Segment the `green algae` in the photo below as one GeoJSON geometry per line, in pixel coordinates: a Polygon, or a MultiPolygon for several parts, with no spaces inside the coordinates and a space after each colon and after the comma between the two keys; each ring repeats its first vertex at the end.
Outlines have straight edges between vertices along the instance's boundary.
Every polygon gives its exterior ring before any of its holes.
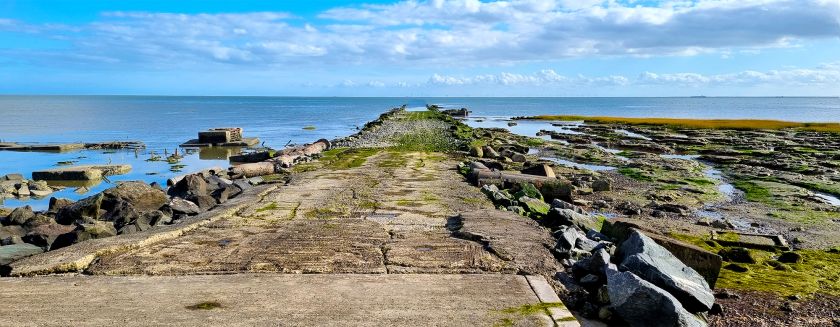
{"type": "Polygon", "coordinates": [[[216,301],[205,301],[207,302],[203,302],[192,305],[187,306],[184,308],[191,310],[211,310],[221,308],[223,308],[222,304],[216,301]]]}

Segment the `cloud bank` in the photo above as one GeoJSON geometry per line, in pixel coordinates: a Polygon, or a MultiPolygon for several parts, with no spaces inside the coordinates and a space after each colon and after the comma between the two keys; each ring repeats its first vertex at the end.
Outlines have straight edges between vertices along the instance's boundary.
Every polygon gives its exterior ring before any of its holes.
{"type": "Polygon", "coordinates": [[[754,49],[797,46],[801,42],[840,37],[840,0],[726,0],[664,1],[654,4],[630,1],[510,0],[487,2],[475,0],[409,0],[391,4],[333,8],[307,20],[289,13],[265,12],[225,14],[185,14],[134,12],[106,12],[96,21],[80,25],[30,24],[0,17],[0,30],[32,34],[65,42],[68,49],[58,51],[23,49],[6,50],[0,55],[23,61],[61,58],[74,63],[142,65],[153,67],[217,64],[280,67],[292,65],[477,65],[557,60],[563,58],[610,56],[661,56],[692,55],[737,49],[754,49]]]}

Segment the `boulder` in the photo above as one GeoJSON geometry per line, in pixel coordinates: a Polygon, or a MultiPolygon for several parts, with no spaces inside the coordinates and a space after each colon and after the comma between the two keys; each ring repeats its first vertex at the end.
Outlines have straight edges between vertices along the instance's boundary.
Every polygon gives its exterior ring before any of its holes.
{"type": "Polygon", "coordinates": [[[527,158],[522,154],[516,153],[511,156],[511,160],[514,162],[518,162],[521,163],[527,161],[527,158]]]}
{"type": "Polygon", "coordinates": [[[540,200],[543,200],[543,197],[539,190],[531,183],[520,183],[519,186],[519,190],[513,196],[518,199],[524,196],[527,197],[540,200]]]}
{"type": "Polygon", "coordinates": [[[38,213],[35,216],[27,220],[23,225],[24,229],[31,230],[41,225],[55,223],[55,220],[51,217],[38,213]]]}
{"type": "Polygon", "coordinates": [[[610,265],[610,256],[605,249],[599,249],[593,253],[593,255],[576,262],[573,266],[573,272],[579,276],[587,274],[592,274],[603,277],[605,276],[605,269],[610,265]]]}
{"type": "Polygon", "coordinates": [[[102,192],[104,196],[102,204],[102,209],[109,211],[113,210],[116,206],[123,202],[127,202],[138,211],[145,211],[156,210],[168,202],[168,198],[165,193],[141,181],[121,182],[116,187],[110,188],[102,192]]]}
{"type": "Polygon", "coordinates": [[[3,176],[0,180],[13,181],[23,181],[24,179],[22,175],[17,173],[12,173],[14,174],[7,174],[3,176]]]}
{"type": "Polygon", "coordinates": [[[609,179],[605,178],[599,178],[592,182],[591,187],[594,192],[599,192],[610,191],[612,182],[609,179]]]}
{"type": "Polygon", "coordinates": [[[30,244],[22,243],[24,244],[14,244],[12,245],[0,246],[0,266],[4,266],[22,258],[37,254],[45,252],[41,247],[30,244]]]}
{"type": "Polygon", "coordinates": [[[523,196],[518,200],[525,210],[529,213],[531,217],[543,217],[548,213],[550,209],[549,205],[541,200],[523,196]]]}
{"type": "Polygon", "coordinates": [[[470,155],[476,157],[480,158],[484,156],[484,152],[481,147],[477,146],[474,146],[470,148],[470,155]]]}
{"type": "Polygon", "coordinates": [[[172,211],[173,213],[178,214],[195,215],[201,212],[201,210],[198,205],[190,201],[181,198],[172,198],[168,204],[168,206],[172,211]]]}
{"type": "Polygon", "coordinates": [[[81,224],[72,231],[58,236],[52,244],[52,249],[57,249],[72,245],[86,240],[103,238],[115,236],[117,235],[117,231],[112,223],[103,221],[93,221],[95,222],[81,224]]]}
{"type": "Polygon", "coordinates": [[[71,200],[64,198],[58,198],[52,197],[49,202],[48,212],[55,213],[56,213],[61,209],[68,206],[73,204],[75,202],[71,200]]]}
{"type": "Polygon", "coordinates": [[[212,197],[215,198],[217,203],[221,204],[227,202],[227,200],[237,195],[239,191],[238,187],[231,185],[226,185],[216,190],[212,193],[212,197]]]}
{"type": "Polygon", "coordinates": [[[578,238],[585,237],[577,228],[570,226],[562,226],[554,233],[557,238],[556,250],[562,253],[564,252],[567,253],[571,251],[575,246],[578,238]]]}
{"type": "Polygon", "coordinates": [[[27,184],[25,183],[21,183],[17,190],[17,195],[20,197],[27,197],[31,195],[31,192],[27,184]]]}
{"type": "Polygon", "coordinates": [[[784,252],[779,256],[777,260],[780,262],[785,263],[802,263],[803,259],[801,255],[795,252],[784,252]]]}
{"type": "Polygon", "coordinates": [[[217,203],[216,199],[209,195],[189,195],[186,199],[190,201],[195,203],[201,211],[206,211],[212,209],[217,203]]]}
{"type": "MultiPolygon", "coordinates": [[[[145,225],[154,226],[161,225],[171,223],[172,219],[171,215],[169,215],[159,210],[144,212],[137,221],[138,226],[142,228],[145,223],[145,225]]],[[[145,228],[141,229],[145,231],[145,228]]]]}
{"type": "Polygon", "coordinates": [[[102,203],[104,196],[100,193],[93,196],[80,200],[57,211],[56,220],[58,223],[67,225],[71,224],[77,220],[86,218],[97,219],[99,216],[102,203]]]}
{"type": "Polygon", "coordinates": [[[42,247],[46,250],[50,249],[52,245],[59,236],[73,231],[76,226],[68,225],[63,225],[55,223],[51,223],[49,224],[44,224],[33,228],[22,238],[25,242],[42,247]]]}
{"type": "Polygon", "coordinates": [[[131,224],[140,217],[140,212],[129,202],[118,199],[116,203],[110,204],[113,206],[106,214],[101,217],[102,220],[112,222],[116,229],[121,229],[123,226],[131,224]]]}
{"type": "Polygon", "coordinates": [[[185,197],[189,195],[208,195],[208,185],[204,178],[199,174],[194,174],[190,175],[187,175],[172,186],[168,191],[169,195],[174,196],[185,197]]]}
{"type": "Polygon", "coordinates": [[[563,209],[555,207],[548,212],[545,224],[550,227],[563,226],[575,226],[585,231],[597,229],[598,222],[595,218],[588,215],[584,215],[576,212],[570,209],[563,209]]]}
{"type": "Polygon", "coordinates": [[[634,230],[618,249],[618,256],[621,263],[619,268],[623,271],[629,271],[649,282],[667,291],[680,301],[685,309],[691,312],[702,312],[710,310],[714,302],[714,296],[706,280],[693,269],[687,266],[673,255],[666,249],[658,244],[652,239],[638,231],[634,230]]]}
{"type": "Polygon", "coordinates": [[[748,249],[739,247],[733,248],[726,248],[719,251],[718,253],[724,260],[732,262],[743,263],[748,263],[753,264],[757,262],[753,254],[748,249]]]}
{"type": "Polygon", "coordinates": [[[7,224],[16,225],[22,225],[28,220],[36,216],[31,207],[27,205],[23,207],[19,207],[13,210],[8,216],[6,220],[7,224]]]}
{"type": "Polygon", "coordinates": [[[616,314],[631,326],[670,327],[678,326],[693,327],[707,326],[704,322],[683,308],[678,300],[664,290],[651,283],[646,281],[630,272],[620,272],[608,269],[607,276],[607,282],[608,294],[612,310],[616,314]]]}
{"type": "Polygon", "coordinates": [[[585,214],[584,210],[578,206],[563,200],[559,199],[554,199],[551,203],[552,208],[569,209],[574,211],[580,214],[585,214]]]}

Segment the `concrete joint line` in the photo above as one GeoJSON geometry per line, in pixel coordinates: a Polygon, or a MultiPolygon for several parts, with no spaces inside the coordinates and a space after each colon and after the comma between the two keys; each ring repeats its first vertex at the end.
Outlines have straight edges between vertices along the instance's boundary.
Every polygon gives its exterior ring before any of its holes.
{"type": "Polygon", "coordinates": [[[557,304],[557,306],[547,308],[548,313],[555,326],[566,327],[580,327],[579,323],[569,310],[565,307],[553,288],[551,287],[543,276],[535,275],[526,275],[525,278],[532,290],[540,301],[541,303],[552,304],[557,304]]]}

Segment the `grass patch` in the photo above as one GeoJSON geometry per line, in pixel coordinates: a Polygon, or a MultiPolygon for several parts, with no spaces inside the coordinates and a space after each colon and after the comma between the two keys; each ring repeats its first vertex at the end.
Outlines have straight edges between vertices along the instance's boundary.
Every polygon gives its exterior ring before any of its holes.
{"type": "Polygon", "coordinates": [[[186,309],[193,310],[209,310],[221,308],[223,307],[221,303],[214,301],[205,301],[207,302],[203,302],[188,306],[186,306],[186,309]]]}
{"type": "Polygon", "coordinates": [[[542,145],[546,142],[545,140],[540,138],[535,138],[534,137],[526,139],[524,143],[529,146],[534,147],[542,145]]]}
{"type": "Polygon", "coordinates": [[[447,135],[436,130],[423,130],[415,133],[399,135],[395,140],[395,145],[391,148],[397,151],[408,152],[450,152],[456,150],[456,147],[451,138],[447,135]]]}
{"type": "Polygon", "coordinates": [[[379,152],[379,149],[369,148],[336,148],[323,152],[320,161],[323,162],[325,167],[340,170],[361,167],[367,160],[367,158],[379,152]]]}
{"type": "Polygon", "coordinates": [[[541,115],[539,116],[524,117],[519,119],[539,120],[582,121],[594,123],[640,125],[650,125],[665,126],[683,128],[716,129],[753,130],[762,129],[769,130],[792,129],[798,129],[810,131],[840,133],[840,123],[808,123],[792,122],[773,120],[753,120],[749,119],[739,120],[713,119],[689,119],[667,118],[640,118],[593,116],[557,115],[541,115]]]}
{"type": "Polygon", "coordinates": [[[261,208],[256,209],[255,211],[258,212],[263,212],[267,211],[276,210],[278,209],[278,207],[277,203],[273,202],[272,202],[267,205],[261,208]]]}
{"type": "Polygon", "coordinates": [[[772,197],[770,191],[766,188],[754,182],[750,181],[745,181],[744,180],[733,182],[733,186],[745,193],[745,197],[748,201],[764,203],[769,203],[772,201],[772,197]]]}

